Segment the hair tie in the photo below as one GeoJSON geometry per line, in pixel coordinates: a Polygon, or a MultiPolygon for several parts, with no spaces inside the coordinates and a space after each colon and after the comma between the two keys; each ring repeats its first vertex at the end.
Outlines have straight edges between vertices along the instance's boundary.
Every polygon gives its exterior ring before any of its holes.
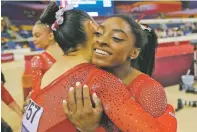
{"type": "Polygon", "coordinates": [[[58,29],[61,24],[63,24],[64,20],[64,19],[63,15],[65,11],[73,9],[74,5],[75,4],[70,4],[68,5],[64,8],[60,6],[58,11],[54,14],[57,14],[55,16],[56,20],[54,22],[51,27],[52,30],[55,31],[58,29]]]}

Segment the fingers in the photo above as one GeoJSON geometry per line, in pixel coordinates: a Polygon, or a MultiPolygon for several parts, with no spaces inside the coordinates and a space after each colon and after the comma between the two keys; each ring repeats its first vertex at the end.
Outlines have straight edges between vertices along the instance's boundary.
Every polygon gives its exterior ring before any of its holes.
{"type": "Polygon", "coordinates": [[[24,114],[27,108],[27,106],[25,105],[23,105],[22,113],[24,114]]]}
{"type": "Polygon", "coordinates": [[[96,109],[92,108],[92,104],[91,100],[88,86],[86,84],[82,89],[82,86],[80,82],[77,82],[76,84],[76,88],[71,87],[69,91],[68,102],[64,101],[65,102],[66,102],[68,108],[64,110],[67,115],[69,112],[69,110],[74,114],[76,118],[79,118],[85,114],[86,116],[87,115],[91,114],[93,110],[97,112],[98,114],[102,112],[103,110],[102,105],[100,100],[95,93],[94,93],[92,97],[96,107],[94,108],[96,109]],[[80,114],[83,113],[85,113],[84,114],[80,114]]]}
{"type": "Polygon", "coordinates": [[[68,101],[69,101],[68,106],[70,111],[74,113],[76,112],[76,108],[75,99],[75,94],[74,96],[75,92],[74,94],[74,89],[72,86],[69,90],[68,101]]]}
{"type": "Polygon", "coordinates": [[[30,103],[30,99],[26,99],[23,105],[23,107],[25,107],[30,103]]]}
{"type": "Polygon", "coordinates": [[[34,90],[33,90],[29,93],[28,97],[31,97],[32,93],[33,95],[34,90]]]}
{"type": "Polygon", "coordinates": [[[63,100],[63,106],[65,115],[69,118],[71,118],[72,114],[69,110],[68,105],[66,100],[63,100]]]}
{"type": "Polygon", "coordinates": [[[82,86],[80,82],[77,82],[76,85],[76,90],[75,88],[76,94],[76,99],[75,97],[76,101],[77,109],[77,113],[80,113],[83,107],[83,103],[82,94],[82,86]]]}
{"type": "Polygon", "coordinates": [[[33,89],[31,92],[30,91],[27,97],[26,96],[25,104],[28,104],[31,97],[34,91],[33,89]]]}
{"type": "Polygon", "coordinates": [[[96,94],[97,93],[93,93],[93,100],[95,104],[95,107],[96,111],[103,111],[102,105],[100,100],[96,94]]]}
{"type": "Polygon", "coordinates": [[[84,110],[87,111],[91,111],[92,109],[92,103],[90,98],[89,89],[87,85],[84,85],[83,89],[83,93],[84,105],[84,110]]]}
{"type": "Polygon", "coordinates": [[[69,112],[69,111],[68,107],[67,102],[66,100],[63,100],[63,104],[64,112],[67,116],[69,112]]]}
{"type": "Polygon", "coordinates": [[[97,124],[100,120],[102,114],[103,109],[102,108],[100,99],[99,99],[94,92],[93,96],[93,100],[95,103],[96,107],[94,108],[92,107],[91,96],[89,92],[89,89],[87,85],[84,85],[82,89],[82,87],[81,83],[77,82],[75,88],[71,87],[69,91],[69,94],[68,101],[64,100],[63,103],[64,112],[67,116],[68,120],[72,122],[75,126],[81,128],[87,128],[85,127],[84,126],[84,122],[85,122],[85,126],[88,126],[92,123],[93,124],[97,124]],[[75,111],[76,112],[72,112],[71,109],[74,109],[75,111]],[[79,126],[83,126],[84,127],[81,127],[79,126]]]}
{"type": "Polygon", "coordinates": [[[28,104],[31,97],[34,91],[33,89],[31,92],[30,91],[27,97],[26,96],[25,105],[27,105],[28,104]]]}
{"type": "Polygon", "coordinates": [[[25,101],[24,102],[22,112],[24,113],[25,112],[27,108],[29,103],[30,103],[31,95],[33,94],[34,90],[30,91],[32,92],[29,92],[28,96],[27,96],[25,101]]]}

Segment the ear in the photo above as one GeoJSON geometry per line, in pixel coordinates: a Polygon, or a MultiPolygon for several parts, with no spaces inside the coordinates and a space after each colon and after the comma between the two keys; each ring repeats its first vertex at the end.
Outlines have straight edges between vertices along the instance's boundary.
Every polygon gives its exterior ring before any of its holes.
{"type": "Polygon", "coordinates": [[[53,40],[54,38],[53,32],[50,32],[49,35],[49,40],[53,40]]]}
{"type": "Polygon", "coordinates": [[[98,25],[95,21],[91,20],[90,22],[89,20],[89,28],[93,31],[91,32],[95,32],[97,30],[98,26],[98,25]]]}
{"type": "Polygon", "coordinates": [[[130,56],[131,59],[136,59],[140,53],[140,48],[135,48],[131,51],[130,56]]]}

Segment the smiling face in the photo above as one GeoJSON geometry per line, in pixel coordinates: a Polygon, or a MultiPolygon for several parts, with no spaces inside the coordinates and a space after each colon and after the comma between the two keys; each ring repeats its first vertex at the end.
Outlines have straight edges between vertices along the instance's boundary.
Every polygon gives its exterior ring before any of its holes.
{"type": "Polygon", "coordinates": [[[54,41],[53,33],[52,33],[46,25],[42,24],[36,24],[33,28],[32,35],[33,33],[33,41],[37,48],[41,48],[45,49],[50,45],[52,41],[54,41]]]}
{"type": "Polygon", "coordinates": [[[139,49],[135,47],[135,35],[132,33],[130,25],[124,20],[121,18],[117,17],[113,17],[108,19],[101,25],[100,25],[95,33],[94,43],[93,46],[93,50],[92,63],[104,68],[115,67],[121,65],[125,62],[130,60],[130,58],[135,58],[137,57],[139,53],[139,49]]]}

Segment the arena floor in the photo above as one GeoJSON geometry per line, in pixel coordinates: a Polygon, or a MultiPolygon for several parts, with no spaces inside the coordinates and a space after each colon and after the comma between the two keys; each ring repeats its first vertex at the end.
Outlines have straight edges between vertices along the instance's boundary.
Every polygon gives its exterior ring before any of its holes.
{"type": "MultiPolygon", "coordinates": [[[[4,74],[6,79],[6,83],[5,86],[20,106],[22,107],[23,103],[23,98],[21,81],[21,77],[24,70],[24,61],[13,61],[15,62],[6,63],[2,64],[2,70],[4,74]]],[[[197,108],[190,108],[188,107],[176,113],[176,115],[178,122],[178,132],[196,132],[197,130],[197,108]]],[[[177,104],[177,98],[188,99],[193,100],[197,100],[197,95],[187,94],[178,91],[178,85],[176,85],[165,88],[168,98],[168,103],[172,104],[175,108],[177,104]]],[[[16,114],[3,103],[1,105],[1,113],[4,120],[8,122],[14,131],[15,132],[20,132],[20,128],[21,120],[16,114]]]]}

